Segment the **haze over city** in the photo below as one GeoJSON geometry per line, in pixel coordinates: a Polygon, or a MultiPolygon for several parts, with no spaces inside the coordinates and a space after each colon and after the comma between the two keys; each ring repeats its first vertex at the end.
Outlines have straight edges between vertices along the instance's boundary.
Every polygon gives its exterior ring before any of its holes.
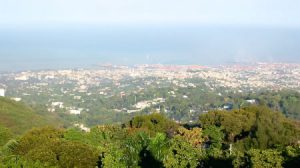
{"type": "Polygon", "coordinates": [[[288,62],[299,63],[300,33],[300,25],[298,8],[300,4],[295,0],[289,0],[284,2],[277,0],[273,1],[269,0],[262,1],[254,0],[239,1],[235,0],[227,1],[216,0],[210,1],[170,1],[146,0],[142,1],[134,0],[125,1],[117,0],[110,1],[92,0],[84,3],[78,0],[50,1],[39,1],[35,0],[21,1],[8,1],[0,0],[0,70],[5,71],[35,69],[60,68],[88,67],[98,64],[108,63],[129,65],[138,64],[189,64],[212,65],[225,64],[239,62],[288,62]]]}

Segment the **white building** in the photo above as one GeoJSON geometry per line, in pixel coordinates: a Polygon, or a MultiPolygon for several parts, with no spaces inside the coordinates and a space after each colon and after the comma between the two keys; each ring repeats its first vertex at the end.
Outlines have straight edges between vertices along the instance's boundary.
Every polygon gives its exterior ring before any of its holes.
{"type": "Polygon", "coordinates": [[[149,102],[147,101],[140,101],[142,102],[139,102],[133,106],[136,108],[139,109],[144,109],[148,107],[150,107],[149,102]]]}
{"type": "Polygon", "coordinates": [[[72,110],[74,109],[70,110],[70,114],[73,114],[78,115],[82,112],[79,110],[72,110]]]}
{"type": "Polygon", "coordinates": [[[64,108],[63,104],[65,103],[62,102],[52,102],[51,106],[52,104],[52,107],[55,107],[64,108]]]}
{"type": "Polygon", "coordinates": [[[76,100],[80,100],[81,98],[81,96],[74,96],[75,101],[76,100]]]}
{"type": "Polygon", "coordinates": [[[183,95],[183,98],[186,99],[189,97],[187,95],[183,95]]]}
{"type": "Polygon", "coordinates": [[[245,100],[247,101],[247,102],[251,104],[255,104],[256,102],[256,100],[254,99],[245,100]]]}
{"type": "Polygon", "coordinates": [[[86,127],[82,124],[74,124],[74,126],[79,128],[83,131],[88,132],[90,132],[90,128],[86,127]]]}
{"type": "Polygon", "coordinates": [[[11,100],[13,100],[17,102],[21,101],[22,99],[23,98],[16,97],[15,98],[11,98],[11,100]]]}
{"type": "Polygon", "coordinates": [[[4,97],[5,95],[5,89],[0,89],[0,97],[4,97]]]}
{"type": "Polygon", "coordinates": [[[19,76],[15,77],[15,80],[21,81],[25,81],[29,79],[27,76],[23,75],[21,76],[19,76]]]}

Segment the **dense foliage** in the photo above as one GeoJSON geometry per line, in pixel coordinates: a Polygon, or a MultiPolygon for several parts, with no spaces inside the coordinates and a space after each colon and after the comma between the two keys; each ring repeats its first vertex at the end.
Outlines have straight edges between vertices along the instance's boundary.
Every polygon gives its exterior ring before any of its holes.
{"type": "Polygon", "coordinates": [[[170,120],[159,114],[154,114],[142,116],[136,116],[126,123],[119,125],[102,125],[92,128],[90,132],[83,132],[75,128],[65,129],[50,127],[35,128],[19,137],[13,136],[8,129],[4,127],[0,127],[0,142],[1,148],[0,158],[1,168],[8,167],[72,167],[85,168],[104,167],[108,168],[115,167],[119,168],[134,167],[164,167],[168,168],[175,167],[189,167],[193,168],[210,167],[298,167],[300,159],[300,147],[299,149],[300,130],[299,123],[293,120],[288,119],[279,112],[275,112],[264,106],[253,106],[243,108],[239,110],[225,111],[212,111],[200,116],[199,123],[191,125],[183,125],[170,120]]]}
{"type": "Polygon", "coordinates": [[[234,110],[230,112],[226,111],[213,111],[201,116],[200,120],[204,128],[211,126],[216,126],[222,129],[225,134],[225,140],[229,143],[234,143],[237,148],[241,150],[248,150],[252,148],[265,149],[269,148],[273,148],[277,146],[283,146],[296,144],[300,137],[299,137],[300,130],[297,126],[298,122],[290,120],[286,118],[279,112],[274,112],[269,109],[265,107],[248,107],[240,110],[234,110]]]}

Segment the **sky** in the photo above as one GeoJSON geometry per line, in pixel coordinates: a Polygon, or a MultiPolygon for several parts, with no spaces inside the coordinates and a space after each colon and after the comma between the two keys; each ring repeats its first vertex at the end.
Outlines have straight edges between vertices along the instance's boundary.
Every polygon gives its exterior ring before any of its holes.
{"type": "Polygon", "coordinates": [[[32,26],[38,24],[101,24],[99,25],[108,24],[184,24],[234,24],[259,25],[265,25],[291,27],[300,27],[300,14],[299,10],[300,6],[300,1],[296,0],[205,0],[116,0],[8,0],[0,0],[0,23],[3,25],[15,25],[32,26]]]}
{"type": "Polygon", "coordinates": [[[231,62],[256,61],[293,62],[299,62],[300,34],[300,1],[295,0],[174,0],[0,0],[0,70],[51,68],[59,68],[79,66],[89,66],[96,63],[136,64],[141,63],[187,64],[219,64],[231,62]]]}

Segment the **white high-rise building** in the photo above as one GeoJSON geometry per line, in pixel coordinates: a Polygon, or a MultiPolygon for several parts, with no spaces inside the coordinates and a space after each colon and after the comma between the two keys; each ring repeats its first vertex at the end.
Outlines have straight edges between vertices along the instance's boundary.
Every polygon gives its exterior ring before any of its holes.
{"type": "Polygon", "coordinates": [[[0,89],[0,97],[4,97],[5,95],[5,89],[0,89]]]}

